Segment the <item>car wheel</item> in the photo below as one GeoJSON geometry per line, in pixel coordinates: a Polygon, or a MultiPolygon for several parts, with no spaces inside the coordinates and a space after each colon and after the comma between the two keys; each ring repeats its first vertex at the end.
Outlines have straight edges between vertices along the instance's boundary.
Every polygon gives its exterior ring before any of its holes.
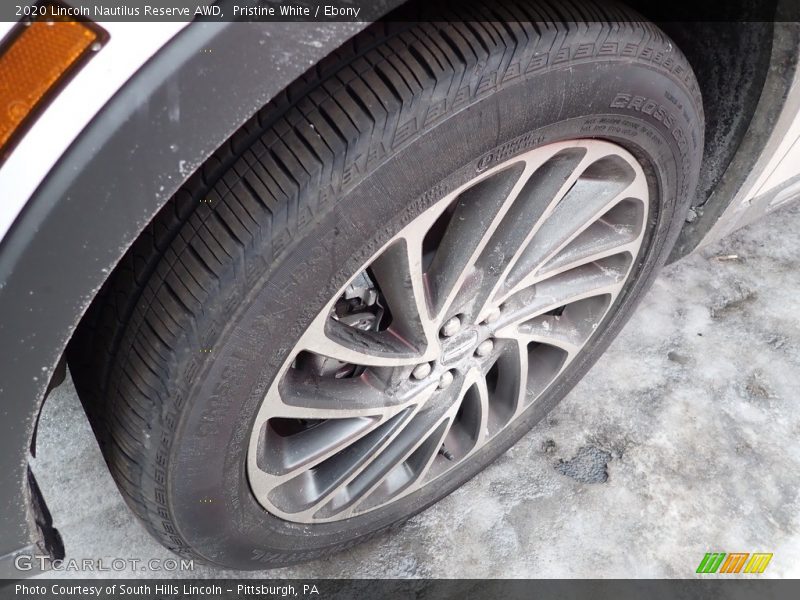
{"type": "Polygon", "coordinates": [[[703,115],[697,86],[687,61],[660,30],[618,7],[590,3],[558,4],[575,23],[548,21],[559,13],[549,3],[518,1],[498,21],[374,25],[262,110],[174,198],[126,257],[91,310],[97,326],[69,349],[75,377],[108,464],[127,502],[157,538],[180,554],[228,567],[264,569],[338,552],[406,519],[445,496],[487,466],[542,418],[584,374],[612,340],[652,281],[674,242],[696,183],[703,146],[703,115]]]}

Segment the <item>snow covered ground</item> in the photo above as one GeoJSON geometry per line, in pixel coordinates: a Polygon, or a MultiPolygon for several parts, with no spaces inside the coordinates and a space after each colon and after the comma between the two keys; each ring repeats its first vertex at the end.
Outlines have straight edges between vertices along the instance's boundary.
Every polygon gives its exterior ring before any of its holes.
{"type": "MultiPolygon", "coordinates": [[[[771,552],[775,555],[763,576],[800,576],[800,262],[800,204],[788,208],[665,270],[610,350],[567,398],[517,446],[465,486],[396,531],[330,559],[267,573],[235,573],[255,577],[691,577],[706,552],[771,552]]],[[[173,556],[152,540],[126,508],[103,463],[69,380],[48,399],[39,431],[39,452],[34,469],[70,558],[168,558],[173,556]]],[[[223,572],[197,565],[192,576],[222,576],[223,572]]],[[[148,572],[152,578],[170,573],[148,572]]]]}

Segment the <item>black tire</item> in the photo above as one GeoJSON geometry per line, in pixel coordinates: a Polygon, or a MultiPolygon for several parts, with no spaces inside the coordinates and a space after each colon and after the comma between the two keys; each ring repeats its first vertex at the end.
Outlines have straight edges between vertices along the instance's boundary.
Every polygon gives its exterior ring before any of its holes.
{"type": "Polygon", "coordinates": [[[576,383],[613,339],[662,265],[678,233],[696,182],[703,148],[703,119],[700,94],[689,64],[662,32],[625,10],[592,3],[532,3],[521,0],[486,19],[533,20],[544,23],[478,23],[374,25],[268,105],[207,162],[166,207],[129,252],[98,298],[68,351],[74,378],[112,473],[127,503],[159,541],[179,554],[221,566],[250,569],[280,566],[331,554],[365,540],[431,505],[483,469],[545,415],[576,383]],[[636,263],[637,271],[593,346],[522,420],[451,477],[387,507],[341,522],[306,525],[284,521],[267,513],[252,496],[245,470],[246,443],[259,401],[304,326],[378,245],[433,199],[492,164],[539,145],[578,137],[598,137],[619,143],[639,159],[648,178],[653,201],[647,242],[636,263]],[[562,15],[578,23],[552,23],[547,15],[562,15]]]}

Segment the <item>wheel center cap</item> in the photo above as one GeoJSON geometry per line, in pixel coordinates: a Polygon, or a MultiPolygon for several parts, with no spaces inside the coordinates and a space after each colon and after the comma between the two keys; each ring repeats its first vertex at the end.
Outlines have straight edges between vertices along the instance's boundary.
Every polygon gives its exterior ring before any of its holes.
{"type": "Polygon", "coordinates": [[[465,354],[473,352],[478,342],[479,335],[477,329],[469,329],[461,332],[442,342],[442,351],[440,361],[443,365],[449,365],[454,363],[461,359],[465,354]]]}

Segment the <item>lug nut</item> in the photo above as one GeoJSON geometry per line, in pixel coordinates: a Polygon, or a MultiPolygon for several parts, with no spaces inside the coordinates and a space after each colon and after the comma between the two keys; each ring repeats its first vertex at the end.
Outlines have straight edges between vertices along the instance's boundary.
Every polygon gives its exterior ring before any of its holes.
{"type": "Polygon", "coordinates": [[[475,351],[475,355],[479,357],[484,357],[490,354],[493,349],[494,345],[492,339],[487,339],[478,345],[475,351]]]}
{"type": "Polygon", "coordinates": [[[421,363],[414,368],[412,372],[412,377],[415,379],[420,380],[425,378],[429,376],[432,370],[430,363],[421,363]]]}
{"type": "Polygon", "coordinates": [[[452,384],[454,377],[451,371],[445,371],[441,376],[439,381],[438,388],[444,390],[452,384]]]}
{"type": "Polygon", "coordinates": [[[501,312],[499,308],[492,308],[486,316],[485,321],[487,323],[491,323],[497,320],[500,316],[501,312]]]}
{"type": "Polygon", "coordinates": [[[461,326],[461,322],[459,316],[454,316],[446,321],[442,327],[441,332],[442,336],[446,337],[450,337],[456,334],[460,330],[461,326]]]}

